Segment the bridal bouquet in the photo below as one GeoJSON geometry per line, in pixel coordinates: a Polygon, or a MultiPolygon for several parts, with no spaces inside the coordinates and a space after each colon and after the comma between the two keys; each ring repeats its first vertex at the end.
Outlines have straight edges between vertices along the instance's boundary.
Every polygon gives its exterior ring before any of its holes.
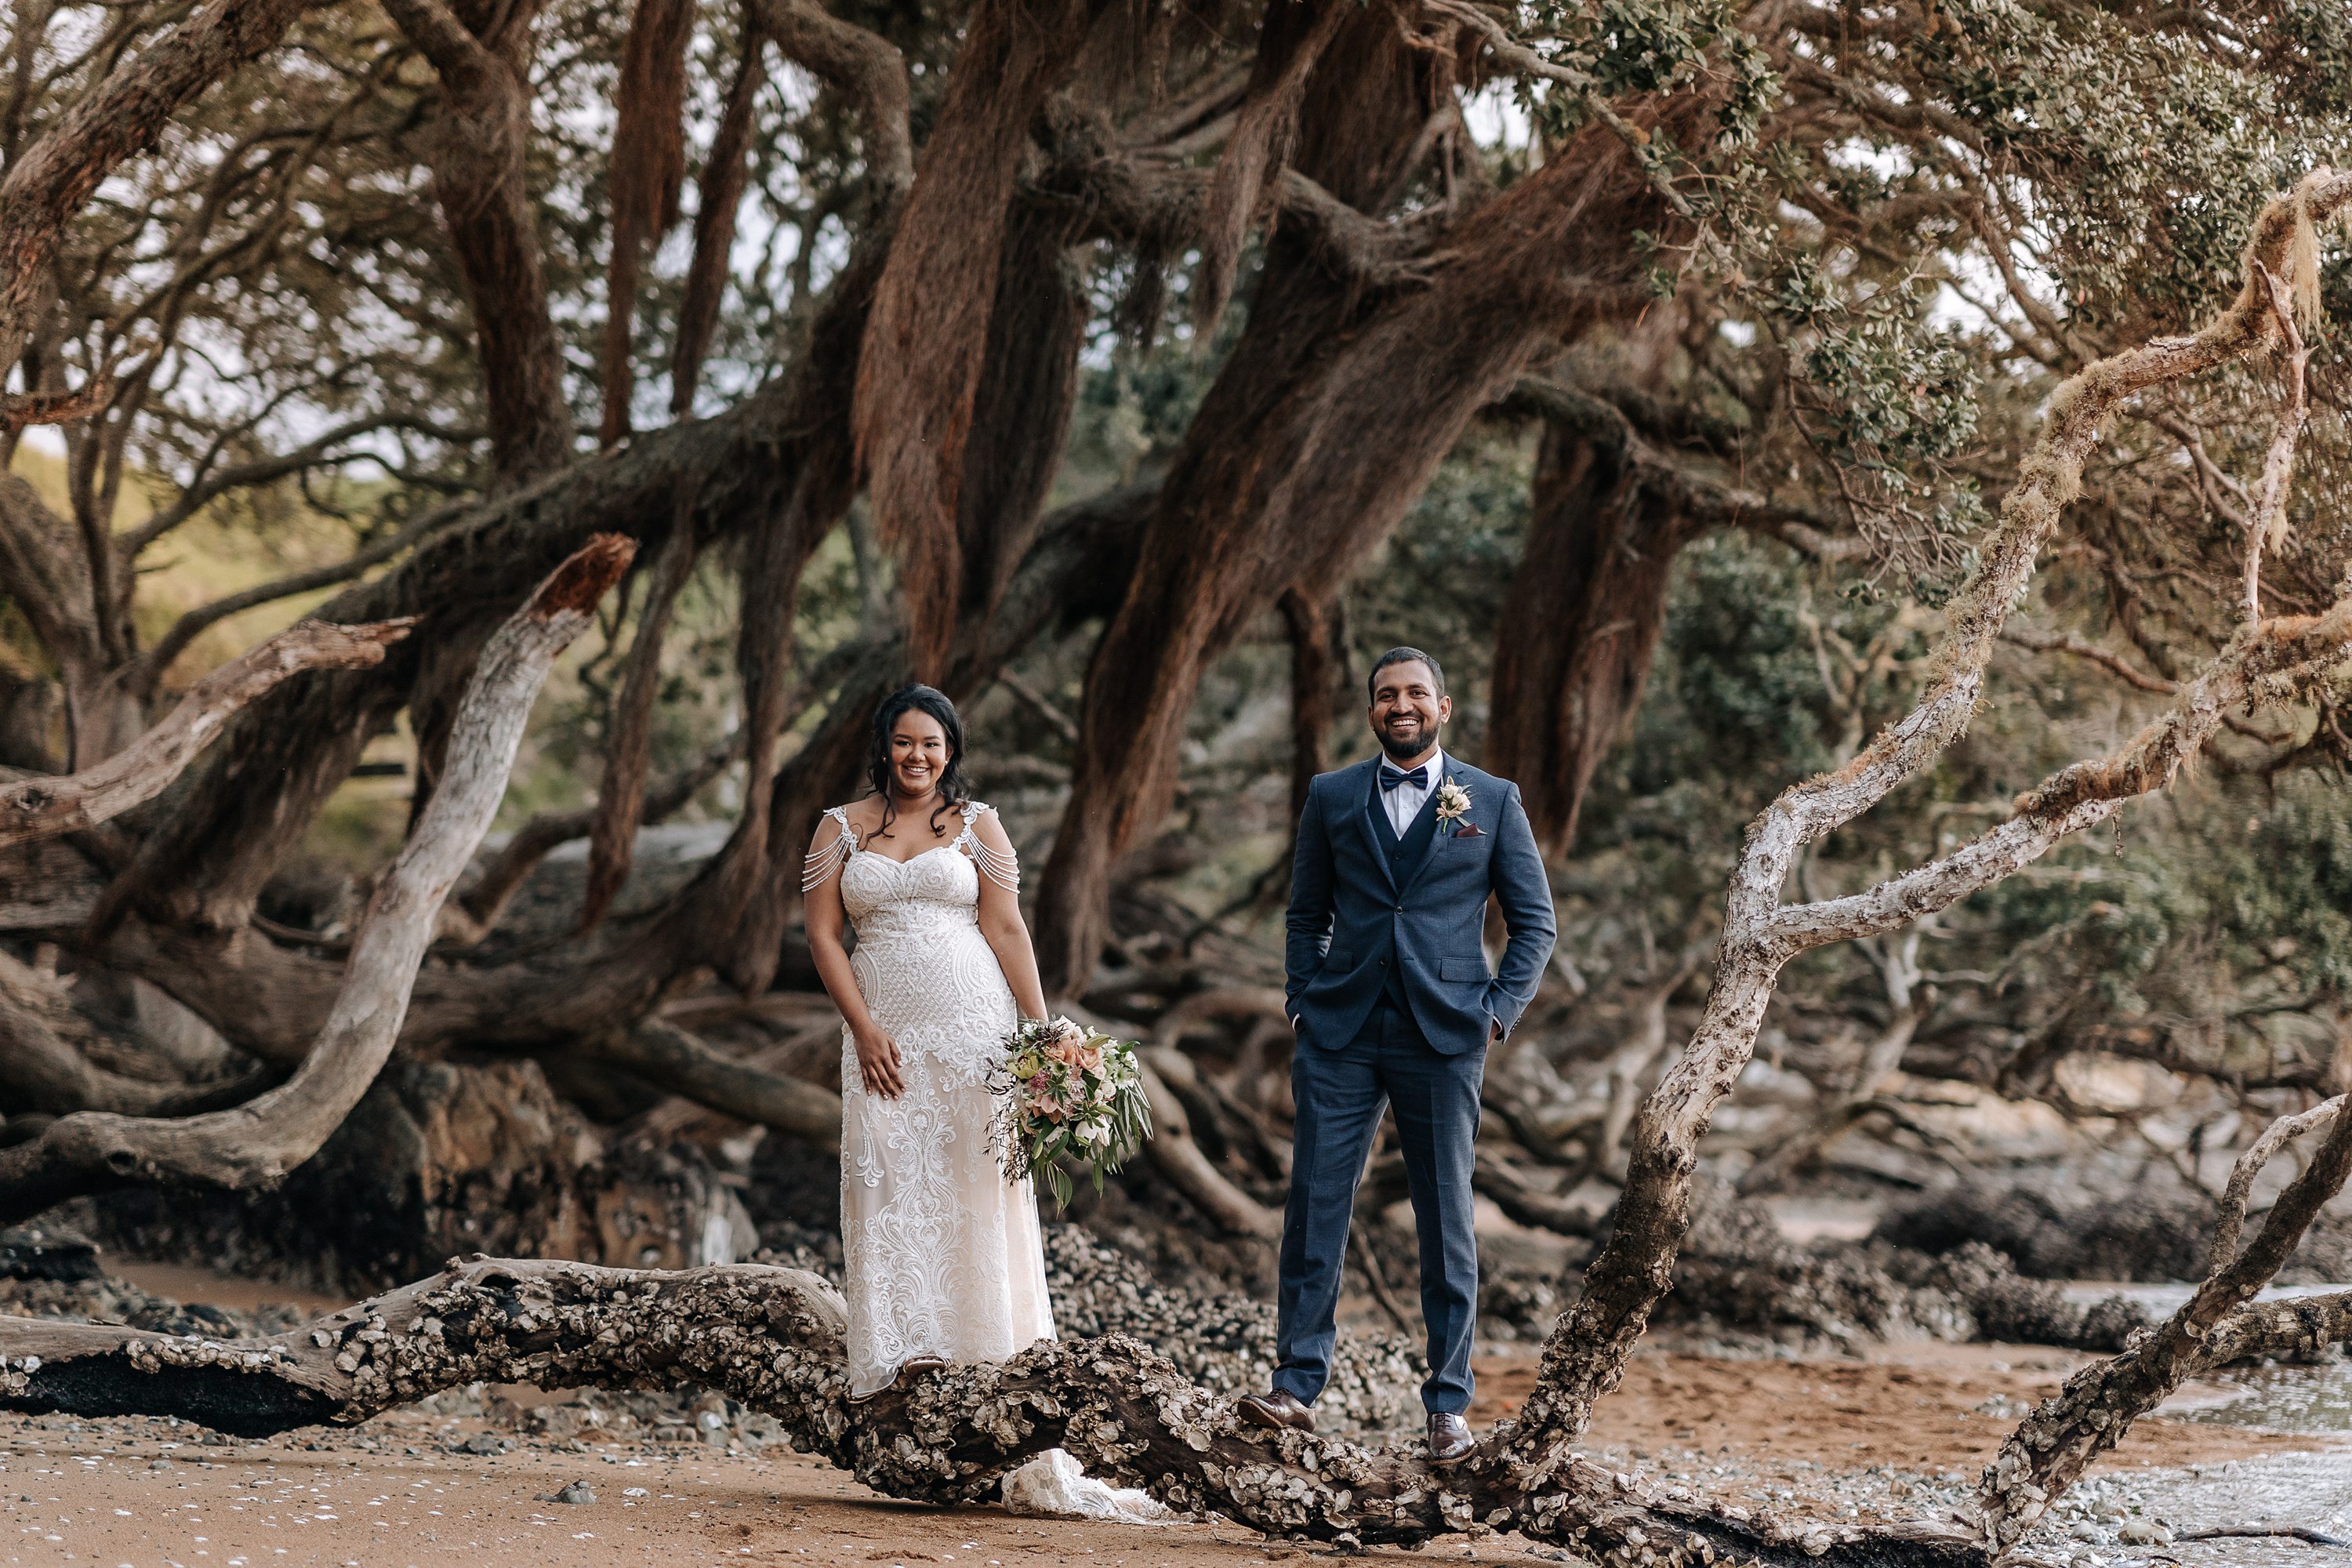
{"type": "Polygon", "coordinates": [[[1003,1169],[1012,1181],[1041,1176],[1059,1205],[1066,1208],[1075,1190],[1065,1160],[1091,1167],[1095,1191],[1135,1152],[1151,1130],[1141,1070],[1131,1044],[1064,1018],[1024,1021],[1004,1039],[1004,1054],[987,1083],[997,1101],[991,1131],[1003,1169]]]}

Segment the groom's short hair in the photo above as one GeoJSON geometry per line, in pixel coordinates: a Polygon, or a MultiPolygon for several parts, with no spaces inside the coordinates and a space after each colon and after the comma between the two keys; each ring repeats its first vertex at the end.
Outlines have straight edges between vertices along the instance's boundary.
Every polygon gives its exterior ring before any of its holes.
{"type": "Polygon", "coordinates": [[[1418,648],[1401,646],[1389,649],[1375,661],[1368,677],[1367,685],[1368,701],[1375,700],[1380,675],[1387,668],[1407,662],[1422,662],[1431,672],[1436,695],[1442,698],[1445,695],[1445,679],[1442,667],[1434,657],[1418,648]]]}

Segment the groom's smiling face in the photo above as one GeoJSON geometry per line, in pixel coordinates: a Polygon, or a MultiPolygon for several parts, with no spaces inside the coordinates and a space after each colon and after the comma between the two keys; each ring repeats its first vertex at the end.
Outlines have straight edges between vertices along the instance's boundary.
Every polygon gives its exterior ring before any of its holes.
{"type": "Polygon", "coordinates": [[[1382,668],[1373,679],[1370,712],[1370,724],[1382,749],[1394,760],[1408,766],[1418,763],[1437,746],[1442,727],[1451,719],[1452,700],[1443,692],[1437,677],[1425,662],[1409,658],[1382,668]]]}

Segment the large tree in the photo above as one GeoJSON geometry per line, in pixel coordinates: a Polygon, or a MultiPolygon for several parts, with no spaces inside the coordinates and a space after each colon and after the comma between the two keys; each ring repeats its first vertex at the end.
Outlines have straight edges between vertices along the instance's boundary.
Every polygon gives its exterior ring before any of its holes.
{"type": "MultiPolygon", "coordinates": [[[[1949,606],[1914,693],[1759,817],[1737,873],[1699,1030],[1630,1131],[1625,1201],[1526,1414],[1491,1447],[1482,1496],[1526,1528],[1638,1549],[1655,1514],[1627,1514],[1563,1458],[1671,1279],[1699,1134],[1750,1052],[1783,964],[1832,940],[1890,937],[2148,792],[2258,700],[2332,715],[2340,563],[2287,483],[2287,461],[2336,462],[2341,384],[2315,335],[2329,279],[2316,235],[2347,204],[2343,179],[2303,174],[2347,145],[2345,24],[2329,5],[1992,0],[1832,6],[1770,0],[1294,2],[1234,11],[1113,4],[588,5],[199,4],[22,7],[0,114],[0,346],[11,373],[0,450],[29,473],[36,426],[62,437],[56,484],[0,476],[0,733],[15,812],[129,800],[118,778],[189,750],[148,727],[242,613],[311,599],[328,623],[374,628],[368,654],[260,691],[177,785],[105,822],[99,805],[4,848],[0,1082],[37,1114],[0,1164],[0,1208],[152,1178],[233,1185],[270,1179],[385,1058],[460,1046],[604,1069],[803,1136],[823,1136],[824,1095],[713,1050],[656,1010],[705,973],[759,998],[789,960],[800,849],[818,806],[850,787],[872,700],[911,674],[974,696],[1046,640],[1084,656],[1076,717],[1036,692],[1074,761],[1038,911],[1050,984],[1081,995],[1102,964],[1121,858],[1155,837],[1175,795],[1186,720],[1216,659],[1281,607],[1295,643],[1302,758],[1336,679],[1328,610],[1466,437],[1539,426],[1526,550],[1499,619],[1488,747],[1525,774],[1547,839],[1566,846],[1596,765],[1643,688],[1678,548],[1718,527],[1746,527],[1949,606]],[[2073,501],[2069,561],[2101,578],[2168,705],[2137,742],[2051,777],[1986,833],[1848,896],[1781,905],[1825,839],[1937,759],[1972,717],[2002,624],[2073,501]],[[478,836],[485,777],[505,773],[478,710],[537,588],[600,532],[632,542],[639,565],[604,629],[593,805],[528,823],[458,907],[440,904],[452,820],[478,836]],[[154,985],[205,1020],[257,1072],[235,1114],[94,1071],[79,1017],[37,994],[36,944],[78,970],[154,985]],[[1056,498],[1090,340],[1116,354],[1172,338],[1197,353],[1203,389],[1161,451],[1116,487],[1056,498]],[[264,910],[373,743],[404,731],[410,817],[355,937],[264,910]],[[683,605],[722,584],[733,729],[656,777],[656,719],[683,605]],[[725,847],[658,900],[621,910],[636,833],[729,769],[739,804],[725,847]],[[153,597],[160,566],[194,539],[281,539],[298,510],[309,551],[282,574],[178,605],[153,597]],[[499,910],[534,854],[590,840],[586,907],[561,932],[499,942],[499,910]],[[163,1157],[177,1111],[264,1126],[293,1102],[299,1137],[163,1157]],[[410,954],[393,1015],[350,1026],[351,975],[410,954]],[[858,616],[803,590],[836,540],[863,574],[858,616]],[[440,931],[378,927],[422,859],[440,931]],[[2269,421],[2284,363],[2294,417],[2269,421]]],[[[1234,1449],[1200,1497],[1287,1528],[1421,1536],[1461,1522],[1407,1464],[1291,1520],[1234,1449]]],[[[2234,1316],[2294,1226],[2290,1209],[2121,1380],[2138,1408],[2234,1316]]],[[[1146,1405],[1193,1453],[1235,1440],[1142,1361],[1104,1378],[1094,1437],[1146,1405]]],[[[1162,1166],[1192,1200],[1238,1229],[1265,1218],[1170,1122],[1162,1166]]],[[[829,1394],[758,1388],[883,1477],[890,1415],[841,1428],[829,1394]]],[[[975,1437],[954,1485],[1066,1429],[975,1437]]],[[[1988,1505],[1994,1544],[2047,1480],[2030,1461],[1988,1505]]],[[[811,1298],[795,1284],[729,1308],[794,1323],[811,1298]]],[[[333,1377],[307,1368],[290,1409],[313,1412],[333,1377]]],[[[20,1366],[10,1396],[62,1401],[20,1366]]],[[[162,1352],[108,1344],[136,1373],[162,1352]]]]}

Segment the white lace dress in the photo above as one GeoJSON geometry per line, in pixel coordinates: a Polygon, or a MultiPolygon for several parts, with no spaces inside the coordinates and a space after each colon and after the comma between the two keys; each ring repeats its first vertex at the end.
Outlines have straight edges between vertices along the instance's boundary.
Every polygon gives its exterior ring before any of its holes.
{"type": "MultiPolygon", "coordinates": [[[[811,856],[803,883],[812,890],[838,870],[843,905],[857,939],[851,964],[866,1006],[898,1047],[905,1093],[892,1100],[866,1092],[849,1029],[843,1033],[842,1227],[852,1397],[865,1397],[888,1385],[908,1359],[928,1355],[959,1363],[1004,1360],[1055,1332],[1033,1185],[1007,1182],[992,1144],[986,1075],[1018,1016],[1010,985],[977,921],[981,875],[1015,889],[1018,867],[978,839],[972,826],[987,806],[968,804],[958,838],[902,861],[858,848],[845,809],[830,810],[840,837],[811,856]]],[[[1095,1518],[1163,1519],[1168,1511],[1141,1492],[1114,1489],[1084,1475],[1066,1454],[1055,1449],[1004,1479],[1004,1499],[1015,1510],[1095,1518]]]]}

